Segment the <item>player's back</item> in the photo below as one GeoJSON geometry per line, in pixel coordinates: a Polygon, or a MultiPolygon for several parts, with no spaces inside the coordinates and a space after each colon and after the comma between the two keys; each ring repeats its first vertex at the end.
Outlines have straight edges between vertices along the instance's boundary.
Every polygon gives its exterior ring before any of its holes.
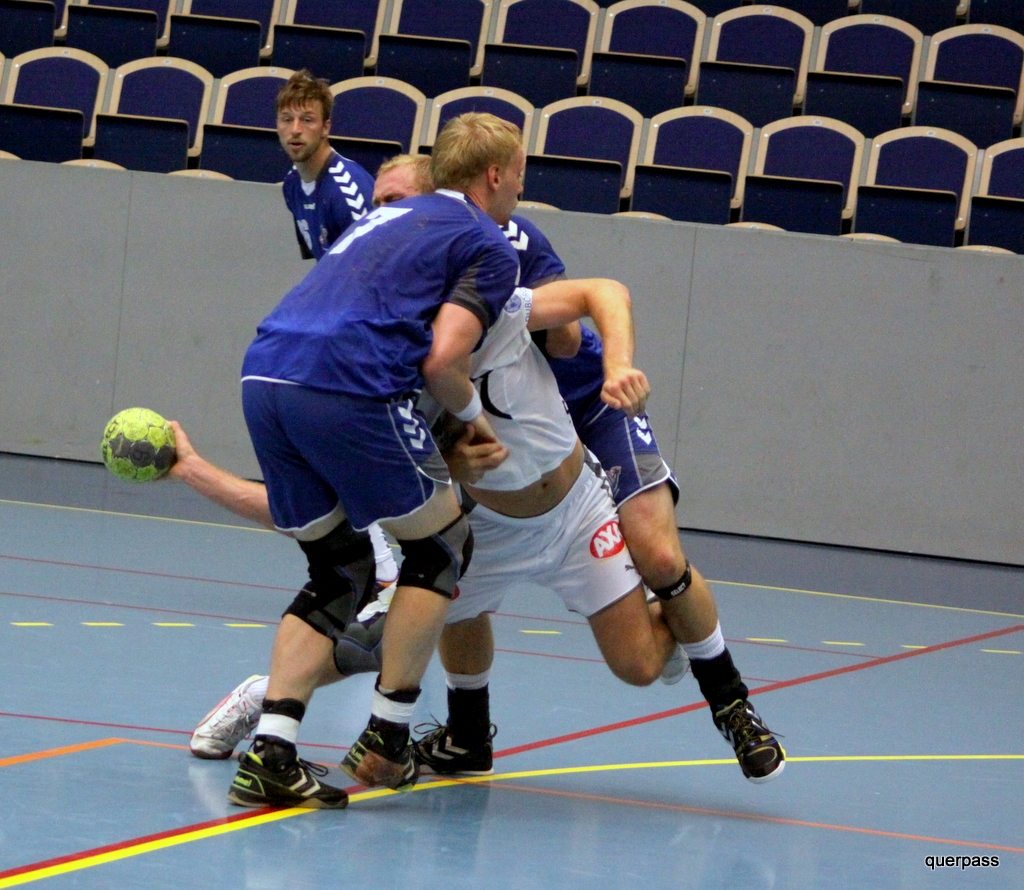
{"type": "Polygon", "coordinates": [[[281,380],[359,396],[388,399],[418,389],[422,383],[419,367],[432,343],[431,324],[441,304],[450,299],[476,314],[486,331],[514,289],[518,273],[518,258],[498,226],[473,206],[442,194],[414,197],[380,208],[350,228],[297,286],[290,291],[260,325],[258,336],[247,353],[242,376],[281,380]]]}

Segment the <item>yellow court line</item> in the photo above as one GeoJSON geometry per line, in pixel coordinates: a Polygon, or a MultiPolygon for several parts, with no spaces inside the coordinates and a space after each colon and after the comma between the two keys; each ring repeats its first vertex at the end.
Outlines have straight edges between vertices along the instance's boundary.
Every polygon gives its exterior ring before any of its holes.
{"type": "MultiPolygon", "coordinates": [[[[11,887],[163,849],[309,813],[316,810],[301,808],[289,808],[217,825],[119,848],[0,879],[0,888],[11,887]]],[[[459,785],[574,774],[656,768],[715,765],[735,765],[735,758],[720,759],[597,765],[511,772],[485,776],[421,782],[413,788],[414,793],[459,785]]],[[[1001,755],[860,755],[786,758],[791,762],[897,761],[990,760],[1024,760],[1024,754],[1001,755]]],[[[399,794],[389,789],[376,789],[352,794],[349,801],[355,802],[399,794]]],[[[103,743],[131,742],[133,740],[111,739],[103,743]]]]}
{"type": "Polygon", "coordinates": [[[10,622],[11,626],[26,627],[53,627],[52,623],[46,622],[10,622]]]}
{"type": "Polygon", "coordinates": [[[520,632],[525,634],[546,635],[561,635],[562,632],[558,631],[550,630],[533,630],[521,629],[520,632]]]}
{"type": "Polygon", "coordinates": [[[774,643],[788,643],[789,641],[785,639],[771,638],[751,638],[749,637],[745,640],[751,642],[774,643]]]}
{"type": "Polygon", "coordinates": [[[1008,654],[1019,655],[1024,654],[1021,651],[1015,650],[983,649],[981,651],[986,653],[999,654],[1008,654]]]}
{"type": "Polygon", "coordinates": [[[866,644],[858,642],[836,641],[826,641],[822,641],[823,646],[824,645],[845,646],[862,647],[866,644]]]}
{"type": "Polygon", "coordinates": [[[196,626],[192,623],[174,622],[153,622],[153,626],[164,627],[192,627],[196,626]]]}
{"type": "Polygon", "coordinates": [[[81,622],[82,626],[95,627],[123,627],[125,624],[118,622],[81,622]]]}
{"type": "Polygon", "coordinates": [[[264,624],[252,623],[227,623],[223,626],[237,628],[264,628],[268,626],[264,624]]]}
{"type": "Polygon", "coordinates": [[[944,610],[967,613],[1024,619],[1024,615],[1019,614],[924,603],[909,602],[876,597],[835,593],[811,590],[790,588],[763,584],[756,584],[707,579],[711,584],[744,588],[775,591],[827,597],[848,599],[906,606],[944,610]]]}

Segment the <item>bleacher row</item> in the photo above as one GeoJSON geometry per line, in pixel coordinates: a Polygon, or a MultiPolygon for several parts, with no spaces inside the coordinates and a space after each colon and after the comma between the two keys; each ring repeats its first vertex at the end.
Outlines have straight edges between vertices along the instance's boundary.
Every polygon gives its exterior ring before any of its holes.
{"type": "Polygon", "coordinates": [[[489,110],[522,125],[531,151],[524,199],[564,209],[608,213],[628,210],[699,222],[751,222],[822,234],[866,232],[924,244],[982,243],[1024,253],[1024,140],[1018,139],[1024,103],[1024,35],[1024,4],[1016,0],[788,0],[782,5],[739,5],[728,0],[623,0],[604,9],[586,0],[294,0],[106,0],[104,7],[35,0],[0,0],[0,150],[28,159],[55,161],[84,158],[157,173],[192,168],[235,178],[279,182],[288,166],[274,133],[273,96],[294,67],[307,67],[334,83],[333,133],[339,149],[374,172],[384,157],[400,151],[427,151],[444,120],[466,110],[489,110]],[[149,23],[142,45],[101,24],[140,15],[149,23]],[[37,17],[36,32],[26,25],[29,11],[37,17]]]}

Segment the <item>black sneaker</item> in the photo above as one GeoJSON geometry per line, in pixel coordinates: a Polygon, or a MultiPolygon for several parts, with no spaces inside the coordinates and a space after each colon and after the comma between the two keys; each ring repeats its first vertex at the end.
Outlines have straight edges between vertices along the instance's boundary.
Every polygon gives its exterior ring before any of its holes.
{"type": "Polygon", "coordinates": [[[413,747],[411,741],[407,743],[396,759],[386,751],[383,740],[378,733],[368,727],[353,745],[340,764],[340,768],[353,779],[363,785],[373,787],[382,785],[397,791],[410,791],[419,777],[419,769],[413,755],[413,747]]]}
{"type": "Polygon", "coordinates": [[[414,753],[417,764],[435,774],[444,775],[458,774],[473,776],[493,775],[493,749],[492,740],[496,734],[496,726],[490,725],[486,740],[480,745],[472,749],[463,748],[454,744],[447,725],[433,723],[417,726],[416,731],[431,730],[413,743],[414,753]]]}
{"type": "Polygon", "coordinates": [[[344,790],[321,783],[317,778],[327,775],[328,768],[297,758],[292,764],[281,771],[272,770],[265,766],[260,756],[250,751],[241,754],[239,758],[240,766],[228,793],[228,800],[236,805],[249,807],[282,806],[333,809],[345,808],[348,803],[348,795],[344,790]]]}
{"type": "Polygon", "coordinates": [[[785,764],[785,751],[748,701],[739,699],[714,714],[714,721],[720,732],[733,747],[742,770],[747,779],[755,783],[766,783],[782,774],[785,764]]]}

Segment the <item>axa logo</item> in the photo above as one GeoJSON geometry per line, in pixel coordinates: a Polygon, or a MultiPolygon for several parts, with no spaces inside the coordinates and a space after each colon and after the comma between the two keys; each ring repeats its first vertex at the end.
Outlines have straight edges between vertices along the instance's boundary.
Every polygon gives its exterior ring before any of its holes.
{"type": "Polygon", "coordinates": [[[600,559],[609,558],[616,555],[622,551],[625,545],[617,519],[611,520],[596,532],[590,541],[590,551],[594,557],[600,559]]]}

